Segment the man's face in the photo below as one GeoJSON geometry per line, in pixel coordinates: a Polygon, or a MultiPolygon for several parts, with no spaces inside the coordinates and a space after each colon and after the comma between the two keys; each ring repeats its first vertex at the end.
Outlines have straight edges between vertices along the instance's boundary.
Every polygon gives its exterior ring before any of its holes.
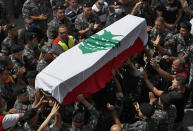
{"type": "Polygon", "coordinates": [[[189,36],[190,32],[185,28],[182,28],[181,26],[180,30],[180,34],[185,38],[189,36]]]}
{"type": "Polygon", "coordinates": [[[35,86],[35,78],[29,78],[28,81],[30,86],[36,87],[35,86]]]}
{"type": "Polygon", "coordinates": [[[158,32],[162,32],[164,29],[164,24],[163,23],[159,21],[155,21],[155,27],[158,32]]]}
{"type": "MultiPolygon", "coordinates": [[[[9,77],[9,73],[7,69],[5,69],[0,75],[0,80],[5,82],[8,78],[9,77]]],[[[3,84],[2,82],[1,84],[3,84]]]]}
{"type": "Polygon", "coordinates": [[[26,19],[25,22],[25,26],[27,30],[28,28],[28,26],[33,23],[33,20],[31,19],[26,19]]]}
{"type": "Polygon", "coordinates": [[[15,38],[18,34],[18,30],[15,26],[15,28],[13,28],[10,30],[9,31],[9,32],[11,35],[12,36],[15,38]]]}
{"type": "Polygon", "coordinates": [[[13,69],[14,65],[12,62],[13,61],[9,61],[7,65],[7,69],[9,70],[13,69]]]}
{"type": "Polygon", "coordinates": [[[64,28],[59,28],[58,33],[60,38],[65,39],[67,37],[68,33],[68,31],[66,27],[62,27],[64,28]]]}
{"type": "Polygon", "coordinates": [[[78,5],[78,1],[76,0],[73,0],[69,1],[70,6],[74,7],[75,9],[78,5]]]}
{"type": "Polygon", "coordinates": [[[84,7],[83,9],[85,17],[90,17],[90,16],[92,12],[92,8],[90,7],[84,7]]]}
{"type": "Polygon", "coordinates": [[[21,94],[18,96],[20,100],[20,101],[24,102],[29,100],[29,95],[27,91],[25,93],[21,94]]]}
{"type": "Polygon", "coordinates": [[[65,17],[65,9],[58,9],[56,13],[56,15],[59,20],[63,20],[65,17]]]}
{"type": "Polygon", "coordinates": [[[22,50],[13,54],[13,57],[19,60],[23,59],[22,58],[22,53],[23,51],[22,50]]]}
{"type": "Polygon", "coordinates": [[[32,46],[35,42],[36,44],[38,41],[37,37],[35,38],[33,38],[31,42],[32,42],[32,46]]]}
{"type": "Polygon", "coordinates": [[[179,69],[179,60],[174,60],[172,64],[172,70],[173,72],[177,72],[179,69]]]}

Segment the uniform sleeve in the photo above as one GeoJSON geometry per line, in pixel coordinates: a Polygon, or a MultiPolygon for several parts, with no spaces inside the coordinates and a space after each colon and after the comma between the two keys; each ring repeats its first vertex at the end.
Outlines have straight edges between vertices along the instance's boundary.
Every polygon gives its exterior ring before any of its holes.
{"type": "Polygon", "coordinates": [[[88,109],[91,116],[90,115],[89,121],[87,125],[88,128],[88,126],[92,129],[93,129],[97,126],[99,115],[99,114],[94,106],[93,106],[89,109],[88,109]]]}
{"type": "Polygon", "coordinates": [[[24,3],[22,10],[22,14],[24,19],[29,18],[30,18],[31,14],[30,16],[30,8],[27,3],[24,3]]]}
{"type": "Polygon", "coordinates": [[[168,127],[169,131],[170,131],[174,130],[174,126],[175,120],[177,116],[177,111],[175,105],[171,105],[170,108],[170,110],[168,112],[168,127]]]}
{"type": "Polygon", "coordinates": [[[54,52],[54,54],[55,52],[57,56],[58,56],[65,51],[61,48],[61,46],[57,44],[52,44],[52,48],[54,52]]]}
{"type": "Polygon", "coordinates": [[[2,122],[2,125],[3,129],[7,129],[11,127],[15,126],[19,119],[19,114],[9,114],[5,116],[2,122]]]}
{"type": "Polygon", "coordinates": [[[9,50],[7,46],[6,47],[7,44],[4,40],[1,44],[1,52],[4,53],[9,54],[9,50]]]}
{"type": "Polygon", "coordinates": [[[57,28],[56,30],[53,23],[48,23],[48,28],[47,32],[48,30],[47,34],[47,38],[48,36],[49,41],[53,41],[57,36],[57,28]]]}
{"type": "Polygon", "coordinates": [[[75,29],[78,29],[76,30],[81,31],[82,30],[81,25],[81,21],[78,16],[75,21],[75,29]]]}

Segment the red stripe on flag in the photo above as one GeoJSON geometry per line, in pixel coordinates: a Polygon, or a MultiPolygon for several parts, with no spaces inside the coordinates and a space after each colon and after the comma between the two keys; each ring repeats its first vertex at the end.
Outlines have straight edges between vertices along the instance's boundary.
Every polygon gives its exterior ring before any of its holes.
{"type": "Polygon", "coordinates": [[[111,74],[112,69],[113,69],[117,70],[128,58],[128,57],[133,55],[137,53],[140,53],[143,49],[143,43],[141,39],[139,37],[131,47],[124,51],[116,57],[110,61],[97,71],[86,80],[67,94],[62,103],[64,105],[70,104],[75,101],[77,100],[76,97],[78,94],[82,94],[86,97],[90,96],[90,95],[95,93],[98,91],[99,91],[105,87],[106,83],[110,81],[112,78],[112,72],[111,74]]]}

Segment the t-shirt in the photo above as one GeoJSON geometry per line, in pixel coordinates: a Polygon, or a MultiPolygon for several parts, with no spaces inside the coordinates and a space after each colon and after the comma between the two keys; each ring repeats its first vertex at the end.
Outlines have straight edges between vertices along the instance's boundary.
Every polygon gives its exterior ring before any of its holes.
{"type": "Polygon", "coordinates": [[[171,91],[167,92],[172,99],[171,103],[172,101],[172,105],[173,103],[176,107],[177,111],[177,117],[175,121],[175,122],[179,122],[183,120],[184,114],[185,101],[185,97],[183,93],[179,93],[178,91],[171,91]]]}
{"type": "Polygon", "coordinates": [[[157,7],[157,10],[161,11],[163,14],[163,16],[166,22],[170,24],[176,23],[175,22],[178,15],[178,12],[181,8],[182,10],[182,6],[181,4],[178,0],[174,0],[174,3],[170,4],[167,4],[169,3],[165,0],[162,0],[157,7]]]}

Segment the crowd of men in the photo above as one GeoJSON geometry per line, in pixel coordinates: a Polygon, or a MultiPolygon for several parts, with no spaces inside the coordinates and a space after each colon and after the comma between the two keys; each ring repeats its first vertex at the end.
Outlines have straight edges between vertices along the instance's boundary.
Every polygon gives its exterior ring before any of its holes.
{"type": "Polygon", "coordinates": [[[183,131],[183,126],[184,108],[193,108],[193,36],[190,32],[192,26],[189,21],[193,18],[193,0],[89,0],[85,1],[79,0],[12,0],[14,15],[16,20],[21,13],[24,24],[20,30],[16,24],[10,24],[8,12],[8,7],[6,1],[2,0],[0,3],[0,107],[0,131],[10,130],[17,131],[81,131],[105,131],[109,130],[114,131],[183,131]],[[106,84],[106,88],[87,98],[80,94],[77,97],[77,102],[64,106],[60,105],[50,94],[42,90],[35,90],[35,76],[61,54],[101,30],[119,20],[129,14],[145,18],[147,25],[147,31],[149,35],[149,40],[142,53],[132,56],[116,71],[112,70],[113,77],[112,81],[106,84]]]}

